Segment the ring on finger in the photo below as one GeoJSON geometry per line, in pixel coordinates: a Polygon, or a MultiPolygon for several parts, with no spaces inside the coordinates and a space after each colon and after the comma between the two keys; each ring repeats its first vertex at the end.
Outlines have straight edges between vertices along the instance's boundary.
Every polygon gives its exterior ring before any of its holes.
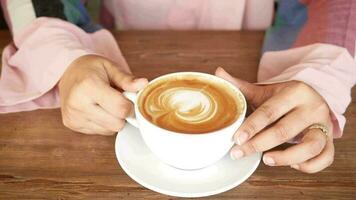
{"type": "Polygon", "coordinates": [[[315,123],[317,124],[314,124],[308,127],[308,130],[313,129],[318,129],[322,131],[322,132],[326,137],[327,139],[329,135],[329,129],[326,125],[319,123],[315,123]]]}

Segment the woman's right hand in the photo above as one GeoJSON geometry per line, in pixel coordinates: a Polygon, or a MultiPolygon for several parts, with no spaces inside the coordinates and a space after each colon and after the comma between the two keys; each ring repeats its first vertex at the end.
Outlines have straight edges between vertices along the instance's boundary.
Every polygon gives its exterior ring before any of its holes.
{"type": "Polygon", "coordinates": [[[126,117],[133,114],[133,104],[121,94],[117,88],[127,91],[136,92],[145,86],[148,81],[144,78],[135,79],[131,74],[121,71],[117,65],[111,61],[103,57],[95,55],[86,55],[75,60],[68,68],[62,77],[58,84],[61,104],[62,119],[65,126],[75,131],[90,134],[112,135],[124,126],[126,117]]]}

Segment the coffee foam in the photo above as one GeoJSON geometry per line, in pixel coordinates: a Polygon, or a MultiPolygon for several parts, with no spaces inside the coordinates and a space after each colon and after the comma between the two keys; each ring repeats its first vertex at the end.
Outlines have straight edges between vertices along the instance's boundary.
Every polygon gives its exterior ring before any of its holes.
{"type": "Polygon", "coordinates": [[[148,120],[162,128],[177,132],[190,133],[205,133],[217,130],[225,127],[233,123],[241,113],[242,109],[238,105],[243,105],[239,100],[238,94],[223,84],[201,76],[193,75],[180,76],[162,79],[150,85],[143,91],[139,100],[139,108],[144,117],[148,120]]]}

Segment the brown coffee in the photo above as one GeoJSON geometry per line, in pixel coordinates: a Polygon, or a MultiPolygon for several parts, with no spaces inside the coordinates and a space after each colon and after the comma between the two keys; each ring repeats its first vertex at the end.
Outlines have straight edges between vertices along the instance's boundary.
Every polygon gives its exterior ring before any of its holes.
{"type": "Polygon", "coordinates": [[[206,133],[218,130],[230,125],[237,119],[244,109],[244,105],[241,98],[238,93],[231,88],[225,83],[220,80],[216,80],[205,76],[195,74],[191,75],[179,75],[171,77],[163,78],[148,85],[143,91],[138,100],[139,110],[145,118],[154,124],[162,128],[176,132],[195,134],[206,133]]]}

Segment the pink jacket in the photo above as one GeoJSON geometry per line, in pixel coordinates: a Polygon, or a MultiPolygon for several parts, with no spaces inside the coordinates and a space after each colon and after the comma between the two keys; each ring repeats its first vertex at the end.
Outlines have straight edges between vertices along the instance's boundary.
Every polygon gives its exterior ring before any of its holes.
{"type": "MultiPolygon", "coordinates": [[[[128,68],[127,64],[110,32],[106,30],[102,30],[89,34],[72,24],[61,20],[50,18],[32,18],[31,13],[25,14],[26,18],[15,22],[10,20],[20,11],[16,9],[15,1],[0,0],[5,11],[13,36],[13,41],[3,50],[2,65],[2,70],[0,82],[0,113],[27,111],[42,108],[59,108],[59,96],[57,84],[62,75],[71,62],[81,56],[89,54],[99,54],[107,57],[116,62],[121,66],[128,68]]],[[[282,82],[290,80],[298,80],[307,83],[322,95],[330,108],[334,126],[335,137],[341,136],[345,122],[343,114],[351,100],[350,91],[356,81],[356,65],[354,59],[345,48],[322,43],[304,46],[302,38],[298,44],[303,47],[295,48],[283,51],[268,52],[263,55],[260,62],[258,76],[258,83],[269,83],[282,82]]],[[[231,9],[225,8],[224,12],[209,10],[200,17],[199,23],[191,24],[179,24],[185,16],[173,13],[187,13],[186,6],[200,7],[196,3],[188,4],[173,9],[169,8],[172,18],[164,19],[158,18],[157,22],[168,24],[170,26],[160,26],[151,20],[147,19],[151,26],[163,27],[162,29],[172,28],[207,29],[221,29],[221,27],[233,27],[232,29],[241,29],[242,27],[261,28],[269,24],[268,19],[265,24],[253,24],[253,18],[242,11],[249,10],[253,11],[245,0],[232,1],[240,5],[239,13],[231,9]],[[229,22],[220,14],[227,15],[239,15],[241,20],[237,22],[229,22]],[[169,23],[164,21],[169,19],[169,23]],[[222,23],[226,22],[226,26],[222,23]]],[[[119,15],[117,19],[131,29],[146,28],[145,19],[140,19],[139,24],[137,20],[128,16],[123,20],[119,15]]],[[[116,2],[127,3],[119,8],[129,10],[137,6],[136,1],[122,0],[116,2]]],[[[112,9],[118,8],[116,4],[112,9]]],[[[156,0],[150,0],[151,4],[156,0]]],[[[107,4],[113,3],[108,0],[107,4]]]]}

